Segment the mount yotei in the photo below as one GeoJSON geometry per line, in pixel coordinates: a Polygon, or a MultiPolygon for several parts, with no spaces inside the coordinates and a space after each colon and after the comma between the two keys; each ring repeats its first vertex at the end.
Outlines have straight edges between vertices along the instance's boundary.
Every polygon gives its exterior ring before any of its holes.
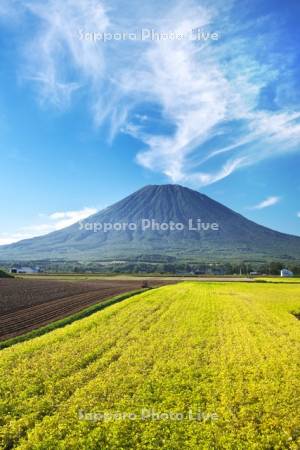
{"type": "Polygon", "coordinates": [[[174,257],[179,260],[218,261],[242,260],[259,261],[275,260],[300,261],[300,237],[277,232],[253,222],[223,205],[196,191],[177,185],[151,185],[143,188],[113,205],[80,222],[61,230],[42,236],[21,241],[10,245],[0,246],[0,260],[75,259],[85,261],[89,260],[130,259],[141,256],[161,255],[174,257]]]}

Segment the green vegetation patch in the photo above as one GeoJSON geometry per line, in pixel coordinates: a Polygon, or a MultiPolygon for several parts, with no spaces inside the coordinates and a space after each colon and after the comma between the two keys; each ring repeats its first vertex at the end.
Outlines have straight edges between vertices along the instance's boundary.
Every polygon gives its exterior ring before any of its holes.
{"type": "Polygon", "coordinates": [[[13,276],[9,274],[5,271],[0,269],[0,278],[13,278],[13,276]]]}

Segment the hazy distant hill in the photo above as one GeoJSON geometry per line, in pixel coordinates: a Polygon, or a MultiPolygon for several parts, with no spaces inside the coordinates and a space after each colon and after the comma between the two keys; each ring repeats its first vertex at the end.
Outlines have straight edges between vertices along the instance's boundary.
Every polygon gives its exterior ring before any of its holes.
{"type": "Polygon", "coordinates": [[[15,259],[35,259],[58,258],[85,260],[90,259],[99,260],[111,258],[123,259],[140,255],[171,255],[185,260],[190,259],[202,261],[213,260],[217,261],[232,260],[266,260],[275,259],[300,261],[300,237],[280,233],[259,225],[206,196],[195,191],[178,185],[151,185],[143,188],[115,204],[86,219],[83,227],[78,224],[43,236],[0,247],[0,260],[15,259]],[[102,224],[107,223],[132,223],[138,225],[136,230],[100,232],[95,233],[86,229],[90,223],[102,224]],[[141,230],[142,219],[152,219],[159,223],[172,222],[185,224],[185,229],[181,231],[141,230]],[[190,231],[187,224],[190,219],[196,224],[197,218],[206,224],[218,224],[220,230],[190,231]]]}

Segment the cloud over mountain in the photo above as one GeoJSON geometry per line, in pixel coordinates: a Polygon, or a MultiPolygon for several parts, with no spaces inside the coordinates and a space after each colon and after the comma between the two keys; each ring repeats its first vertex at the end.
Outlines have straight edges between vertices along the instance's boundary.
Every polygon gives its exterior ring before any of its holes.
{"type": "MultiPolygon", "coordinates": [[[[120,132],[129,134],[140,142],[140,150],[136,156],[137,163],[148,169],[165,174],[170,180],[198,186],[207,185],[223,179],[239,169],[256,164],[263,160],[299,150],[300,134],[300,111],[286,94],[296,75],[292,58],[278,52],[278,44],[285,30],[284,20],[278,23],[272,15],[252,19],[250,3],[244,5],[238,22],[235,15],[236,2],[228,0],[213,2],[191,0],[158,2],[86,0],[29,0],[14,2],[16,12],[20,10],[33,25],[32,37],[24,43],[25,60],[22,64],[23,77],[36,87],[40,101],[62,108],[71,107],[73,99],[80,95],[85,97],[94,124],[105,128],[108,139],[113,139],[120,132]],[[178,32],[187,35],[195,29],[220,33],[219,41],[199,41],[187,38],[180,40],[149,40],[93,42],[80,38],[80,32],[134,33],[144,28],[153,29],[158,33],[178,32]]],[[[295,58],[300,51],[293,47],[295,58]]]]}

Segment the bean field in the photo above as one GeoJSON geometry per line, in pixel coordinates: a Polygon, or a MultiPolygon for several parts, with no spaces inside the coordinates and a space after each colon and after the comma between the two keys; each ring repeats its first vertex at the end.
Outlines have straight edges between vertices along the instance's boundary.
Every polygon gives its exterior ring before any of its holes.
{"type": "Polygon", "coordinates": [[[114,449],[208,449],[300,449],[300,322],[296,316],[300,311],[300,285],[289,283],[215,283],[185,282],[147,291],[65,327],[0,352],[0,447],[4,449],[114,449]]]}

